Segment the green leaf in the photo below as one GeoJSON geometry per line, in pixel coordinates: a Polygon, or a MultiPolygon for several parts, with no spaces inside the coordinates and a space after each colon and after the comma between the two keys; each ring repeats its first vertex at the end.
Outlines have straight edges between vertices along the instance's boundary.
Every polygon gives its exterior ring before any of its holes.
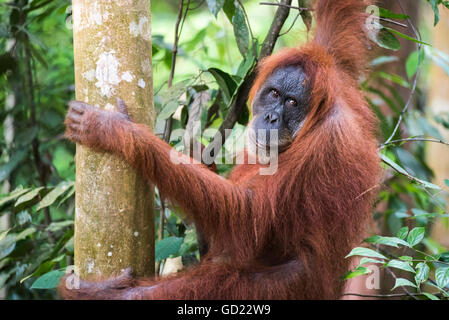
{"type": "Polygon", "coordinates": [[[398,287],[404,286],[408,286],[412,287],[417,288],[417,286],[408,280],[403,278],[397,278],[394,287],[390,290],[393,290],[397,288],[398,287]]]}
{"type": "Polygon", "coordinates": [[[380,17],[390,19],[397,19],[404,20],[409,18],[409,16],[404,14],[397,14],[390,11],[384,8],[379,7],[379,11],[380,17]]]}
{"type": "Polygon", "coordinates": [[[223,98],[224,101],[226,105],[230,105],[229,104],[233,95],[237,88],[237,84],[233,78],[227,73],[217,68],[210,68],[206,71],[210,72],[217,82],[222,92],[223,98]]]}
{"type": "Polygon", "coordinates": [[[206,0],[207,4],[209,9],[216,18],[218,13],[221,9],[222,9],[225,2],[225,0],[206,0]]]}
{"type": "Polygon", "coordinates": [[[406,35],[394,29],[388,27],[384,27],[389,31],[407,40],[417,43],[425,45],[430,46],[430,44],[416,39],[412,37],[406,35]]]}
{"type": "Polygon", "coordinates": [[[422,262],[421,262],[416,265],[416,271],[415,280],[417,284],[422,283],[424,283],[428,278],[430,269],[428,265],[426,263],[422,262]]]}
{"type": "Polygon", "coordinates": [[[432,294],[424,292],[422,292],[422,294],[431,300],[440,300],[438,297],[432,294]]]}
{"type": "Polygon", "coordinates": [[[420,243],[423,239],[425,235],[425,228],[423,227],[417,227],[413,229],[412,229],[408,235],[407,240],[407,241],[412,247],[420,243]]]}
{"type": "Polygon", "coordinates": [[[35,209],[38,211],[53,204],[57,199],[58,197],[62,195],[67,191],[68,191],[71,186],[73,186],[74,182],[72,181],[62,181],[51,191],[41,200],[37,208],[35,209]]]}
{"type": "Polygon", "coordinates": [[[32,200],[37,196],[44,187],[41,187],[34,189],[27,193],[19,197],[14,205],[16,207],[21,204],[32,200]]]}
{"type": "Polygon", "coordinates": [[[16,244],[15,235],[8,235],[1,240],[0,241],[0,260],[8,256],[15,248],[16,244]]]}
{"type": "Polygon", "coordinates": [[[406,70],[407,76],[410,80],[416,72],[418,68],[419,62],[419,51],[413,51],[409,56],[406,62],[406,70]]]}
{"type": "Polygon", "coordinates": [[[180,105],[178,101],[176,100],[171,100],[165,104],[163,108],[158,115],[157,119],[158,121],[167,119],[176,112],[176,111],[180,105]]]}
{"type": "Polygon", "coordinates": [[[181,237],[167,237],[157,242],[156,245],[155,252],[156,250],[155,259],[156,261],[160,261],[169,257],[169,256],[177,254],[183,242],[183,238],[181,237]]]}
{"type": "Polygon", "coordinates": [[[37,228],[31,227],[24,230],[18,234],[15,235],[15,240],[16,242],[24,239],[30,235],[34,234],[37,230],[35,229],[37,228]]]}
{"type": "Polygon", "coordinates": [[[42,263],[41,263],[37,269],[31,274],[25,277],[20,280],[20,283],[22,283],[26,280],[32,277],[36,277],[49,272],[52,270],[55,264],[55,262],[51,261],[46,261],[42,263]]]}
{"type": "Polygon", "coordinates": [[[75,192],[75,186],[73,185],[70,190],[59,202],[57,207],[59,207],[72,196],[75,192]]]}
{"type": "Polygon", "coordinates": [[[439,267],[435,272],[435,279],[438,286],[442,288],[446,287],[449,283],[449,267],[439,267]]]}
{"type": "Polygon", "coordinates": [[[246,57],[249,47],[249,31],[246,22],[243,10],[240,6],[236,6],[236,10],[234,15],[232,19],[232,24],[234,29],[234,33],[239,51],[243,57],[246,57]]]}
{"type": "Polygon", "coordinates": [[[24,187],[20,186],[13,191],[4,197],[0,199],[0,207],[9,202],[14,200],[19,197],[23,194],[29,191],[31,189],[24,189],[22,188],[24,187]]]}
{"type": "Polygon", "coordinates": [[[355,269],[356,270],[350,271],[344,276],[344,279],[349,279],[357,277],[357,276],[369,274],[372,272],[371,270],[365,267],[359,266],[355,269]]]}
{"type": "Polygon", "coordinates": [[[64,276],[65,272],[63,271],[58,270],[54,270],[47,273],[38,278],[32,285],[30,289],[52,289],[57,287],[62,276],[64,276]]]}
{"type": "Polygon", "coordinates": [[[382,264],[385,262],[383,261],[382,261],[370,258],[363,257],[360,261],[359,266],[361,266],[368,263],[377,263],[382,264]]]}
{"type": "Polygon", "coordinates": [[[60,230],[66,227],[71,226],[75,223],[71,220],[67,220],[67,221],[56,222],[52,222],[46,229],[46,231],[55,232],[60,230]]]}
{"type": "Polygon", "coordinates": [[[445,181],[445,185],[449,187],[449,179],[448,179],[443,180],[445,181]]]}
{"type": "Polygon", "coordinates": [[[408,247],[409,245],[407,242],[399,238],[393,237],[387,237],[379,236],[375,235],[364,240],[364,242],[366,242],[376,244],[380,244],[394,247],[398,248],[398,245],[403,245],[408,247]]]}
{"type": "Polygon", "coordinates": [[[400,228],[397,233],[397,237],[403,240],[405,240],[409,231],[409,229],[406,225],[405,227],[400,228]]]}
{"type": "Polygon", "coordinates": [[[394,34],[385,28],[382,27],[378,32],[369,32],[368,35],[371,40],[381,47],[391,50],[395,51],[400,50],[401,46],[399,42],[394,35],[394,34]]]}
{"type": "Polygon", "coordinates": [[[413,259],[413,257],[409,256],[400,256],[399,259],[405,261],[412,261],[413,259]]]}
{"type": "Polygon", "coordinates": [[[377,258],[383,259],[387,260],[387,258],[383,255],[371,249],[360,247],[356,247],[344,258],[347,258],[353,256],[363,256],[377,258]]]}
{"type": "Polygon", "coordinates": [[[393,82],[402,86],[409,89],[410,85],[407,80],[406,80],[400,76],[395,74],[392,74],[379,71],[381,72],[377,72],[373,73],[373,76],[377,76],[393,82]]]}
{"type": "Polygon", "coordinates": [[[440,18],[439,16],[439,12],[438,5],[439,0],[428,0],[428,1],[431,5],[432,9],[434,12],[434,25],[435,27],[438,23],[440,18]]]}
{"type": "Polygon", "coordinates": [[[410,266],[410,262],[403,261],[397,260],[392,260],[388,262],[389,263],[385,266],[395,268],[410,272],[415,273],[415,271],[411,265],[410,266]]]}

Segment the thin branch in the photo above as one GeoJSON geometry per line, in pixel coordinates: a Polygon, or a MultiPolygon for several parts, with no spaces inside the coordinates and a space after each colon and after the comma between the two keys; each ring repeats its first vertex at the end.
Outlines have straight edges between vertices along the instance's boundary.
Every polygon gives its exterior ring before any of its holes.
{"type": "MultiPolygon", "coordinates": [[[[396,133],[403,119],[403,116],[407,110],[412,101],[414,94],[416,90],[418,80],[420,75],[422,62],[421,59],[421,52],[422,44],[418,42],[418,65],[413,84],[409,97],[406,103],[399,116],[398,120],[394,129],[390,136],[384,144],[388,143],[392,140],[396,133]]],[[[417,40],[421,42],[421,37],[410,18],[406,18],[408,23],[412,29],[415,35],[417,40]]],[[[402,12],[405,14],[404,8],[402,5],[401,0],[396,0],[401,8],[402,12]]]]}
{"type": "MultiPolygon", "coordinates": [[[[183,17],[183,10],[184,0],[180,0],[179,6],[178,15],[175,27],[175,35],[174,44],[172,50],[172,60],[170,72],[168,82],[168,88],[172,87],[173,80],[176,64],[176,60],[178,51],[179,33],[179,27],[183,17]]],[[[172,115],[165,121],[164,132],[164,140],[168,143],[172,129],[172,115]]]]}
{"type": "Polygon", "coordinates": [[[289,33],[287,32],[290,32],[293,27],[294,26],[296,22],[299,17],[300,15],[301,17],[301,12],[298,12],[294,20],[291,25],[286,31],[281,34],[279,34],[279,37],[283,36],[287,34],[289,33]]]}
{"type": "MultiPolygon", "coordinates": [[[[174,35],[175,35],[174,43],[172,51],[172,60],[170,72],[168,81],[167,86],[169,89],[172,85],[175,71],[177,54],[178,52],[178,46],[180,35],[188,10],[190,0],[188,2],[187,7],[184,14],[183,13],[184,0],[180,0],[179,5],[178,15],[175,27],[174,35]],[[181,25],[181,31],[180,28],[180,23],[181,25]]],[[[162,240],[163,236],[165,220],[165,198],[159,190],[160,202],[161,204],[159,225],[158,240],[162,240]]],[[[169,142],[172,129],[172,124],[173,120],[172,115],[165,121],[163,140],[169,142]]],[[[159,274],[161,262],[157,262],[155,268],[155,273],[159,274]]]]}
{"type": "Polygon", "coordinates": [[[385,18],[379,17],[379,20],[383,21],[396,25],[403,27],[403,28],[407,28],[407,25],[393,20],[385,18]]]}
{"type": "Polygon", "coordinates": [[[387,142],[384,143],[379,146],[379,149],[382,149],[386,147],[391,144],[394,144],[402,142],[418,141],[431,142],[443,144],[449,146],[449,143],[439,139],[426,138],[422,138],[417,137],[413,138],[407,138],[394,140],[387,142]]]}
{"type": "MultiPolygon", "coordinates": [[[[341,296],[350,296],[367,297],[378,298],[383,299],[399,297],[419,296],[425,296],[425,294],[421,293],[412,293],[406,294],[408,293],[402,294],[368,294],[350,293],[346,293],[341,296]]],[[[431,293],[436,296],[438,295],[442,295],[439,293],[431,293]]]]}
{"type": "Polygon", "coordinates": [[[260,2],[259,5],[268,5],[282,7],[299,10],[300,11],[314,11],[314,9],[310,8],[294,6],[288,4],[280,3],[264,2],[260,2]]]}
{"type": "MultiPolygon", "coordinates": [[[[405,292],[406,294],[416,300],[419,300],[413,293],[409,292],[407,288],[404,286],[400,286],[405,292]]],[[[393,272],[389,267],[386,267],[386,270],[392,275],[395,280],[397,280],[397,278],[395,274],[393,272]]]]}

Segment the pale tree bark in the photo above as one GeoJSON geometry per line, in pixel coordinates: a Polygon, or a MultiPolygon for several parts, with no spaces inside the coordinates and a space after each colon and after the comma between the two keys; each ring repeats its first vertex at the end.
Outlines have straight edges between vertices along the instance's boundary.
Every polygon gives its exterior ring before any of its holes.
{"type": "MultiPolygon", "coordinates": [[[[15,129],[14,131],[14,118],[12,114],[8,114],[5,119],[3,124],[4,128],[4,135],[6,147],[9,148],[14,140],[15,129]]],[[[7,96],[5,106],[5,111],[10,112],[14,108],[16,100],[14,92],[10,92],[7,96]]],[[[11,213],[7,212],[0,217],[0,230],[7,230],[10,226],[10,214],[11,213]]],[[[2,184],[0,188],[0,193],[3,194],[10,192],[11,187],[10,180],[6,179],[2,184]]],[[[6,288],[0,288],[0,300],[5,299],[7,294],[6,288]]],[[[8,161],[8,158],[4,160],[8,161]]]]}
{"type": "MultiPolygon", "coordinates": [[[[83,278],[95,278],[116,275],[127,267],[131,267],[137,276],[151,275],[154,271],[154,239],[153,188],[142,177],[120,158],[106,153],[98,153],[77,144],[76,159],[75,258],[75,271],[83,278]]],[[[115,1],[73,0],[73,23],[75,66],[76,99],[109,110],[115,110],[116,98],[121,98],[127,104],[131,118],[135,121],[153,127],[154,118],[151,53],[150,0],[121,0],[115,1]]]]}
{"type": "MultiPolygon", "coordinates": [[[[430,70],[428,94],[428,106],[430,114],[449,113],[449,76],[445,73],[443,69],[435,64],[433,64],[430,70]]],[[[427,157],[429,165],[435,173],[435,183],[449,191],[447,186],[445,186],[444,179],[449,179],[449,147],[440,144],[432,143],[428,143],[428,148],[427,157]]],[[[435,48],[445,53],[449,53],[449,11],[440,9],[440,21],[434,29],[432,43],[435,48]]],[[[434,227],[432,237],[444,246],[449,247],[449,230],[441,221],[437,221],[434,227]]],[[[449,141],[449,131],[441,126],[439,126],[440,131],[445,141],[449,141]]],[[[446,201],[449,199],[446,195],[446,201]]],[[[446,210],[448,212],[449,206],[446,210]]]]}

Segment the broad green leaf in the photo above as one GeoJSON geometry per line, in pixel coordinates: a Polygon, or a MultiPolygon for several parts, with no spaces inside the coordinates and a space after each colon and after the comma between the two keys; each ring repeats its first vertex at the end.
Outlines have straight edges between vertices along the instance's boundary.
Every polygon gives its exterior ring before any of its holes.
{"type": "Polygon", "coordinates": [[[36,277],[49,272],[52,270],[55,264],[55,262],[51,261],[46,261],[39,265],[39,266],[33,273],[25,277],[20,280],[20,283],[22,283],[26,280],[32,277],[36,277]]]}
{"type": "Polygon", "coordinates": [[[70,220],[66,220],[68,221],[54,222],[52,222],[46,229],[46,231],[55,232],[60,230],[66,227],[71,226],[75,223],[74,222],[70,220]]]}
{"type": "Polygon", "coordinates": [[[441,300],[436,296],[434,295],[429,293],[423,292],[422,294],[424,295],[431,300],[441,300]]]}
{"type": "Polygon", "coordinates": [[[416,271],[415,280],[417,284],[420,283],[424,283],[428,278],[430,269],[428,265],[426,263],[422,262],[421,262],[416,265],[416,271]]]}
{"type": "Polygon", "coordinates": [[[72,196],[75,192],[75,186],[73,185],[70,190],[59,202],[57,207],[59,207],[72,196]]]}
{"type": "Polygon", "coordinates": [[[223,95],[223,99],[226,105],[230,105],[229,104],[233,95],[237,88],[237,84],[233,78],[227,73],[219,69],[215,68],[210,68],[206,71],[210,72],[217,82],[221,90],[223,95]]]}
{"type": "Polygon", "coordinates": [[[14,249],[16,245],[16,238],[14,234],[11,234],[6,236],[1,240],[0,241],[0,260],[8,256],[14,249]]]}
{"type": "Polygon", "coordinates": [[[27,193],[19,197],[14,205],[16,207],[21,204],[32,200],[35,198],[44,187],[41,187],[34,189],[27,193]]]}
{"type": "Polygon", "coordinates": [[[386,266],[389,267],[395,268],[410,272],[415,273],[415,271],[411,265],[410,266],[410,262],[403,261],[397,260],[392,260],[388,262],[386,266]]]}
{"type": "Polygon", "coordinates": [[[397,237],[403,240],[405,240],[409,231],[409,229],[406,225],[405,227],[400,228],[397,233],[397,237]]]}
{"type": "Polygon", "coordinates": [[[438,23],[440,18],[439,13],[439,7],[438,9],[439,0],[428,0],[428,1],[431,5],[432,9],[434,13],[434,25],[435,27],[438,23]]]}
{"type": "Polygon", "coordinates": [[[441,253],[437,260],[445,262],[449,262],[449,251],[441,253]]]}
{"type": "Polygon", "coordinates": [[[413,257],[409,256],[400,256],[399,259],[405,261],[412,261],[413,259],[413,257]]]}
{"type": "Polygon", "coordinates": [[[18,234],[15,235],[15,240],[16,242],[24,239],[30,235],[34,234],[37,230],[35,229],[37,228],[31,227],[24,230],[18,234]]]}
{"type": "Polygon", "coordinates": [[[380,244],[394,247],[398,248],[398,245],[403,245],[408,247],[409,245],[407,242],[399,238],[393,237],[387,237],[379,236],[375,235],[364,240],[366,242],[376,244],[380,244]]]}
{"type": "Polygon", "coordinates": [[[407,241],[412,247],[420,243],[423,239],[425,235],[425,228],[423,227],[417,227],[413,229],[412,229],[408,235],[407,240],[407,241]]]}
{"type": "Polygon", "coordinates": [[[57,199],[59,197],[65,193],[74,183],[73,181],[63,181],[60,183],[42,199],[39,204],[36,210],[38,211],[53,204],[57,199]]]}
{"type": "Polygon", "coordinates": [[[413,51],[409,56],[406,62],[406,71],[408,79],[411,79],[416,72],[418,68],[419,62],[419,51],[413,51]]]}
{"type": "Polygon", "coordinates": [[[47,273],[38,278],[32,285],[30,289],[52,289],[57,287],[62,276],[64,276],[65,272],[63,271],[58,270],[54,270],[47,273]]]}
{"type": "Polygon", "coordinates": [[[401,46],[399,42],[394,35],[394,34],[385,28],[382,27],[378,32],[369,32],[368,35],[371,40],[381,47],[391,50],[395,51],[400,50],[401,46]]]}
{"type": "Polygon", "coordinates": [[[383,255],[371,249],[360,247],[356,247],[344,258],[347,258],[353,256],[363,256],[377,258],[383,259],[387,260],[387,258],[383,255]]]}
{"type": "Polygon", "coordinates": [[[232,19],[235,13],[236,9],[235,1],[233,0],[225,0],[224,7],[223,5],[223,10],[225,13],[230,22],[232,22],[232,19]]]}
{"type": "Polygon", "coordinates": [[[11,229],[12,228],[5,230],[1,232],[0,233],[0,241],[4,239],[11,229]]]}
{"type": "Polygon", "coordinates": [[[445,185],[449,187],[449,179],[448,179],[443,180],[445,181],[445,185]]]}
{"type": "Polygon", "coordinates": [[[180,105],[178,101],[176,100],[171,100],[165,104],[163,108],[158,115],[157,119],[158,121],[167,119],[174,114],[179,107],[180,105]]]}
{"type": "Polygon", "coordinates": [[[382,264],[385,262],[383,261],[382,261],[370,258],[363,257],[360,261],[359,266],[361,266],[368,263],[377,263],[382,264]]]}
{"type": "Polygon", "coordinates": [[[225,2],[225,0],[206,0],[207,4],[209,9],[216,18],[218,13],[221,10],[225,2]]]}
{"type": "Polygon", "coordinates": [[[169,256],[177,254],[182,244],[184,239],[181,237],[167,237],[167,238],[157,241],[155,250],[156,252],[155,257],[156,261],[160,261],[169,257],[169,256]]]}
{"type": "Polygon", "coordinates": [[[19,197],[23,194],[28,192],[31,189],[24,189],[22,188],[24,187],[20,186],[4,197],[0,199],[0,207],[9,202],[14,200],[19,197]]]}
{"type": "Polygon", "coordinates": [[[394,287],[390,290],[393,290],[397,288],[398,287],[404,286],[408,286],[416,288],[418,287],[413,283],[406,279],[402,278],[397,278],[394,287]]]}
{"type": "Polygon", "coordinates": [[[439,267],[435,272],[435,279],[438,286],[442,288],[446,287],[449,283],[449,267],[439,267]]]}
{"type": "Polygon", "coordinates": [[[236,8],[235,14],[232,19],[232,24],[234,29],[234,33],[239,51],[243,57],[246,57],[249,47],[249,31],[246,22],[243,10],[239,4],[236,8]]]}
{"type": "Polygon", "coordinates": [[[356,270],[350,271],[344,276],[344,279],[349,279],[357,277],[357,276],[369,274],[372,272],[371,270],[365,267],[359,266],[355,269],[356,270]]]}

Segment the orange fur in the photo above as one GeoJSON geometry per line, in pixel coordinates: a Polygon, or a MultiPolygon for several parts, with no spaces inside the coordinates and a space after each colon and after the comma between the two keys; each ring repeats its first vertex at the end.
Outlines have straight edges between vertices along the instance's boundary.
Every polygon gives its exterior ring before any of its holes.
{"type": "Polygon", "coordinates": [[[317,25],[315,40],[301,48],[285,49],[263,61],[259,66],[258,75],[251,93],[251,100],[266,78],[278,67],[299,64],[308,76],[312,90],[306,122],[289,148],[279,155],[278,171],[272,176],[258,175],[260,165],[243,164],[236,167],[227,181],[201,165],[175,164],[170,162],[170,146],[153,135],[146,127],[127,121],[115,121],[112,116],[106,121],[99,121],[98,112],[91,111],[85,114],[86,134],[79,140],[90,147],[120,154],[182,208],[200,228],[209,242],[209,251],[200,264],[187,271],[161,279],[134,279],[127,277],[102,283],[82,282],[81,290],[68,290],[61,284],[59,291],[63,298],[136,299],[335,299],[340,297],[343,285],[341,277],[349,266],[344,256],[360,241],[365,228],[371,219],[371,207],[374,194],[372,188],[379,180],[380,169],[375,138],[376,121],[357,86],[357,80],[365,68],[367,54],[362,27],[365,18],[363,1],[351,0],[318,0],[316,5],[317,25]]]}

